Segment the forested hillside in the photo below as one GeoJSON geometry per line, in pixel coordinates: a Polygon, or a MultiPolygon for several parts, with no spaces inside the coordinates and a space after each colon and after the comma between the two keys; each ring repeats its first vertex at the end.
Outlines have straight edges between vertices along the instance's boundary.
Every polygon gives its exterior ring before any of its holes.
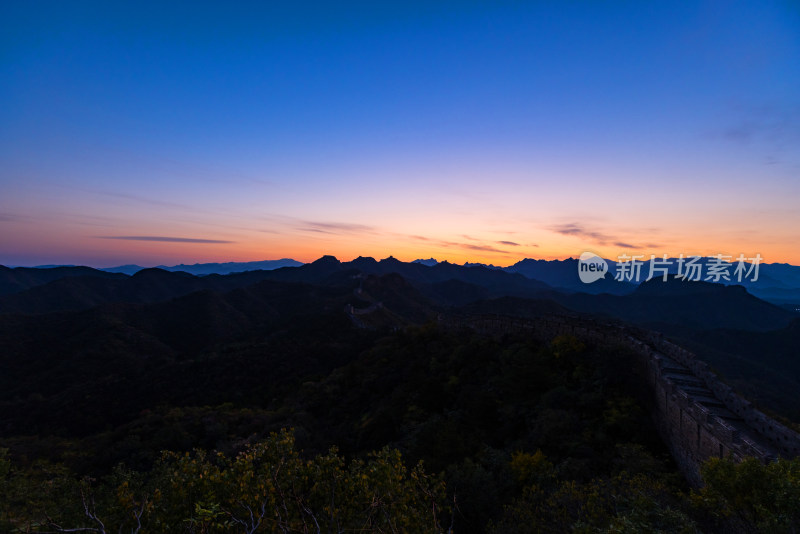
{"type": "Polygon", "coordinates": [[[369,275],[336,267],[332,272],[312,264],[318,282],[263,279],[247,285],[235,280],[212,280],[215,288],[144,302],[108,302],[82,310],[0,315],[0,447],[3,451],[0,520],[5,530],[55,532],[78,528],[150,532],[334,532],[361,529],[374,532],[665,532],[790,531],[798,526],[798,463],[782,462],[771,467],[717,462],[707,467],[715,483],[693,493],[682,479],[651,422],[648,395],[625,347],[602,347],[568,336],[537,340],[518,335],[491,337],[445,325],[448,313],[502,312],[530,317],[570,312],[552,301],[506,297],[455,308],[432,298],[431,286],[413,284],[397,274],[369,275]]]}

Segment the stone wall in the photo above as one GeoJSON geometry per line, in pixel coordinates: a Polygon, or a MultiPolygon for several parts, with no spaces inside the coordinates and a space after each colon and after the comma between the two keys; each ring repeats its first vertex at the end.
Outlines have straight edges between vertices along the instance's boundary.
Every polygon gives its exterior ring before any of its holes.
{"type": "Polygon", "coordinates": [[[659,339],[657,345],[658,350],[692,370],[693,374],[702,380],[720,401],[733,413],[742,419],[752,429],[769,440],[780,452],[781,456],[792,457],[800,455],[800,435],[794,431],[755,408],[752,403],[739,395],[729,386],[721,381],[706,363],[696,358],[694,354],[664,339],[659,339]]]}
{"type": "Polygon", "coordinates": [[[685,477],[693,485],[701,485],[700,465],[709,458],[730,456],[737,460],[747,457],[755,457],[765,462],[774,460],[779,456],[791,458],[800,455],[800,435],[760,411],[716,376],[707,364],[688,351],[663,338],[660,334],[615,323],[603,323],[576,317],[551,316],[535,319],[523,319],[492,315],[440,319],[443,324],[455,327],[467,327],[486,335],[523,334],[547,341],[559,335],[571,335],[590,343],[614,348],[625,347],[637,355],[638,373],[646,384],[655,424],[685,477]]]}

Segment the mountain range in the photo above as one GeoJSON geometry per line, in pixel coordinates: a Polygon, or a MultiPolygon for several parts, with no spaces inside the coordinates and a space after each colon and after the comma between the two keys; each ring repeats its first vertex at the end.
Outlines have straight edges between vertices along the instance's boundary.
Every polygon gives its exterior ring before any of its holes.
{"type": "MultiPolygon", "coordinates": [[[[613,260],[605,260],[609,267],[609,275],[594,283],[585,284],[577,277],[578,259],[569,258],[564,260],[524,259],[508,267],[502,267],[477,263],[465,263],[463,267],[485,267],[489,269],[521,274],[528,278],[543,282],[560,290],[597,294],[606,293],[622,295],[632,292],[635,286],[646,279],[650,273],[648,260],[642,262],[641,278],[630,281],[618,281],[613,277],[621,263],[613,260]]],[[[784,263],[759,264],[757,280],[753,280],[753,273],[738,280],[734,274],[735,260],[728,274],[730,279],[722,278],[716,281],[725,285],[743,285],[750,293],[770,302],[792,309],[800,308],[800,267],[784,263]]],[[[291,259],[248,262],[208,263],[188,265],[158,266],[162,270],[187,272],[194,275],[223,274],[259,270],[272,270],[284,267],[297,267],[304,263],[291,259]]],[[[131,275],[146,268],[136,265],[126,265],[101,269],[107,272],[131,275]]],[[[679,274],[681,259],[671,258],[666,261],[668,274],[679,274]]],[[[416,260],[411,262],[431,267],[441,263],[434,258],[416,260]]],[[[702,256],[697,262],[704,270],[712,259],[702,256]]],[[[700,280],[706,280],[704,275],[700,280]]]]}
{"type": "MultiPolygon", "coordinates": [[[[181,264],[170,266],[162,265],[155,267],[167,271],[181,271],[196,275],[221,274],[229,274],[239,272],[258,270],[268,270],[290,266],[299,266],[303,263],[292,259],[285,258],[278,260],[270,260],[246,262],[204,263],[198,263],[189,265],[185,264],[181,264]]],[[[133,264],[100,269],[108,272],[132,275],[147,268],[133,264]]]]}
{"type": "MultiPolygon", "coordinates": [[[[579,260],[570,258],[563,260],[548,260],[524,259],[508,267],[501,267],[476,263],[465,263],[463,267],[481,267],[504,272],[521,274],[527,278],[544,283],[560,291],[596,294],[606,293],[620,295],[630,294],[639,283],[646,280],[650,274],[648,261],[642,261],[640,276],[631,280],[617,281],[614,276],[621,264],[612,260],[605,260],[609,268],[608,273],[605,277],[591,284],[585,284],[578,277],[579,260]]],[[[800,267],[783,263],[763,264],[758,265],[757,276],[752,272],[738,280],[734,272],[736,263],[732,262],[727,278],[721,278],[713,281],[726,285],[743,285],[752,294],[765,300],[792,310],[800,309],[800,267]]],[[[198,276],[214,274],[228,274],[302,266],[303,262],[285,259],[248,262],[202,263],[190,265],[159,266],[154,268],[172,272],[184,272],[198,276]]],[[[77,275],[80,271],[63,271],[58,269],[90,269],[86,267],[47,265],[34,268],[17,268],[14,273],[17,280],[2,281],[11,278],[8,273],[0,274],[0,296],[22,288],[28,288],[42,281],[49,281],[61,278],[63,274],[77,275]]],[[[149,268],[132,264],[98,269],[110,273],[132,275],[149,268]]],[[[666,260],[668,274],[676,275],[682,268],[677,257],[666,260]]],[[[412,264],[433,267],[440,264],[454,265],[429,258],[414,260],[412,264]]],[[[705,275],[712,258],[699,258],[697,263],[704,271],[701,281],[713,280],[705,275]]],[[[372,258],[358,258],[352,262],[357,267],[364,267],[372,258]]],[[[743,264],[749,268],[750,264],[743,264]]]]}
{"type": "MultiPolygon", "coordinates": [[[[648,412],[652,398],[642,392],[645,380],[624,346],[603,346],[568,335],[540,341],[523,330],[474,331],[464,327],[472,321],[504,325],[559,319],[617,332],[620,323],[660,332],[668,339],[693,351],[750,402],[797,428],[800,421],[800,358],[800,313],[756,297],[748,286],[688,281],[672,275],[635,284],[604,280],[586,285],[577,280],[577,259],[552,262],[525,260],[510,268],[360,257],[347,262],[328,256],[299,266],[200,275],[157,268],[141,269],[130,275],[85,267],[0,268],[0,468],[8,450],[14,462],[14,476],[0,480],[0,492],[29,468],[32,483],[1,502],[25,503],[43,487],[38,469],[63,469],[98,480],[124,475],[130,469],[153,476],[165,449],[184,457],[197,447],[235,457],[250,444],[289,427],[305,454],[323,453],[334,446],[355,463],[375,450],[395,446],[412,465],[420,460],[458,493],[460,531],[481,533],[524,489],[513,484],[520,474],[545,482],[556,475],[568,482],[634,470],[648,479],[676,476],[648,412]],[[610,289],[596,294],[580,291],[590,287],[610,289]],[[552,474],[543,479],[537,473],[542,467],[552,474]]],[[[792,284],[793,268],[777,268],[769,283],[792,284]]],[[[502,527],[496,532],[519,532],[519,527],[502,527]]],[[[639,482],[629,494],[641,497],[639,482]]]]}
{"type": "MultiPolygon", "coordinates": [[[[658,278],[637,285],[606,280],[584,285],[577,280],[577,260],[550,261],[526,260],[504,269],[480,265],[463,266],[444,262],[403,262],[391,257],[380,260],[363,256],[345,263],[329,255],[302,266],[200,276],[150,267],[129,275],[84,267],[14,268],[0,267],[0,326],[7,356],[11,357],[29,342],[33,348],[41,341],[37,331],[55,332],[61,324],[61,341],[81,345],[80,336],[90,331],[125,354],[163,354],[163,358],[176,358],[175,353],[242,336],[271,322],[290,321],[296,315],[328,316],[367,329],[395,328],[411,324],[422,324],[448,314],[495,314],[528,317],[556,314],[569,314],[630,323],[663,332],[703,356],[733,383],[746,388],[752,398],[777,411],[800,420],[800,400],[794,394],[800,371],[795,349],[800,343],[800,318],[795,305],[779,306],[754,296],[752,287],[658,278]],[[124,325],[105,330],[100,325],[124,325]],[[595,288],[597,295],[579,290],[595,288]],[[759,376],[758,384],[748,379],[759,376]]],[[[797,267],[769,265],[769,283],[792,284],[797,267]]],[[[16,389],[7,384],[2,384],[8,392],[16,389]]]]}

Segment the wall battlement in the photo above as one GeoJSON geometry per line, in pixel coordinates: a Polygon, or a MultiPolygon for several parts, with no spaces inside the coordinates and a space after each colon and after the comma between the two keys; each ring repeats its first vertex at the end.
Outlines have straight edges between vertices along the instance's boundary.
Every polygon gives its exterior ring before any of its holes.
{"type": "Polygon", "coordinates": [[[615,323],[603,323],[577,317],[551,316],[534,319],[524,319],[493,315],[441,319],[445,326],[466,327],[487,335],[524,334],[547,342],[558,335],[570,335],[589,343],[614,348],[626,347],[638,356],[639,372],[647,384],[653,407],[652,416],[658,430],[687,480],[695,486],[701,485],[700,466],[708,458],[732,456],[736,460],[754,456],[767,463],[781,457],[793,458],[800,455],[800,435],[762,412],[720,380],[707,364],[688,351],[665,339],[661,334],[615,323]]]}

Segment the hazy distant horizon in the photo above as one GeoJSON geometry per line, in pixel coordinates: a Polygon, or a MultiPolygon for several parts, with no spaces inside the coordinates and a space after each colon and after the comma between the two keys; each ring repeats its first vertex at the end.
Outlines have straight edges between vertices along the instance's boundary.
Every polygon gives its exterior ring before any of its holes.
{"type": "MultiPolygon", "coordinates": [[[[302,265],[308,264],[327,256],[333,256],[342,263],[351,262],[360,257],[368,257],[363,255],[351,257],[342,257],[331,254],[320,254],[307,262],[291,258],[260,259],[240,261],[209,261],[166,263],[158,263],[152,264],[136,261],[113,265],[78,263],[18,264],[8,264],[0,262],[0,265],[10,268],[22,267],[27,268],[72,267],[90,267],[99,270],[130,266],[135,266],[143,268],[172,267],[183,265],[188,266],[218,264],[222,265],[229,264],[245,264],[265,262],[295,261],[302,265]]],[[[447,260],[442,260],[435,257],[406,259],[391,254],[385,257],[371,257],[377,261],[392,258],[408,263],[433,259],[440,263],[447,262],[460,265],[469,264],[479,264],[501,268],[507,268],[527,259],[532,260],[555,261],[578,260],[579,254],[562,258],[542,258],[530,257],[520,258],[508,264],[489,263],[467,259],[463,262],[455,262],[447,260]]],[[[783,264],[795,266],[795,264],[783,262],[760,261],[760,265],[771,264],[783,264]]],[[[639,261],[649,262],[650,256],[648,255],[639,261]]],[[[617,257],[606,257],[605,260],[616,261],[617,257]]],[[[731,258],[730,263],[736,263],[736,258],[731,258]]],[[[677,256],[668,258],[674,260],[677,256]]]]}

